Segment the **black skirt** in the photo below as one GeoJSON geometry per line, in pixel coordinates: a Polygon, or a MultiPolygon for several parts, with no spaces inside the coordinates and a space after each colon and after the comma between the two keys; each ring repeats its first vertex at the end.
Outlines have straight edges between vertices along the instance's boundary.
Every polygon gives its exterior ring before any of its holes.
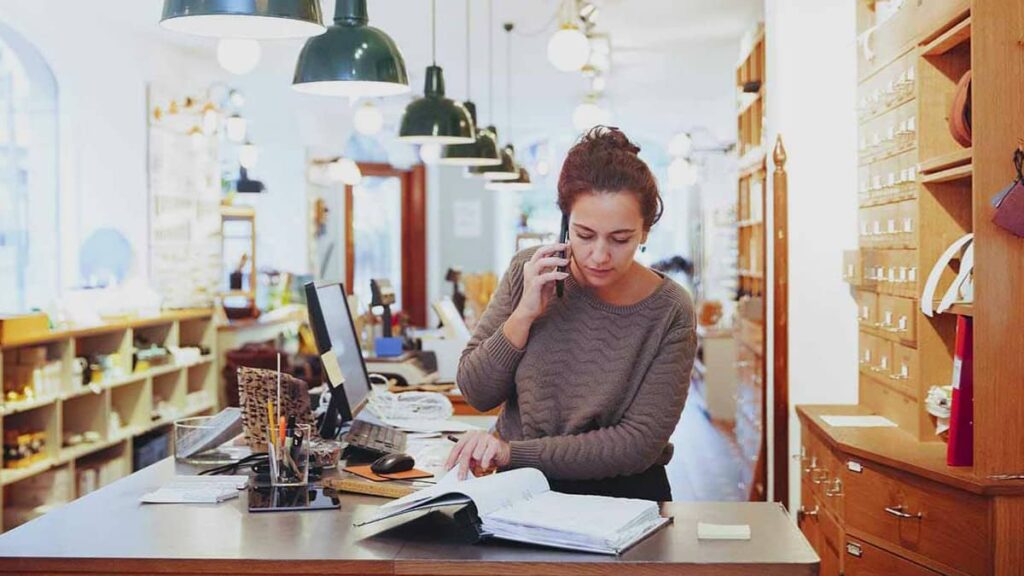
{"type": "Polygon", "coordinates": [[[574,494],[581,494],[640,499],[662,502],[672,501],[671,489],[664,466],[660,465],[654,465],[643,472],[629,476],[622,476],[597,480],[549,480],[552,491],[574,494]]]}

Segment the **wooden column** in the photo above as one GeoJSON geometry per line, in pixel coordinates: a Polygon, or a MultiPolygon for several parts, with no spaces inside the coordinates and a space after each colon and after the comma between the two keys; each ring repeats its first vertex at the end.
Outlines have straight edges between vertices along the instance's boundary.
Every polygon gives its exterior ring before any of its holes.
{"type": "Polygon", "coordinates": [[[773,482],[775,499],[788,509],[789,480],[788,439],[789,405],[788,384],[788,179],[786,168],[787,155],[780,135],[777,139],[773,155],[775,170],[773,176],[773,314],[773,344],[774,348],[772,385],[774,397],[773,406],[773,464],[774,478],[773,482]]]}

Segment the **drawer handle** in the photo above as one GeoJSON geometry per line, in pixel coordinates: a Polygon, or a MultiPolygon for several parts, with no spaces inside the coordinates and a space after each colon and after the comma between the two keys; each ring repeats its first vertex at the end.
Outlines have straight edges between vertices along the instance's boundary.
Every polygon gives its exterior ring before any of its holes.
{"type": "Polygon", "coordinates": [[[842,484],[840,479],[836,478],[833,482],[833,488],[825,488],[825,495],[828,497],[834,497],[842,496],[842,484]]]}
{"type": "Polygon", "coordinates": [[[820,484],[827,481],[829,474],[829,470],[822,468],[815,470],[812,474],[811,479],[814,484],[820,484]]]}
{"type": "Polygon", "coordinates": [[[809,463],[808,467],[804,469],[804,473],[811,473],[817,469],[817,461],[816,456],[812,456],[809,463]]]}
{"type": "Polygon", "coordinates": [[[818,516],[819,510],[819,506],[816,505],[813,509],[809,510],[802,506],[800,508],[798,511],[798,516],[809,517],[814,517],[818,516]]]}
{"type": "Polygon", "coordinates": [[[883,510],[891,515],[895,516],[901,519],[923,519],[923,514],[919,512],[915,514],[908,513],[904,511],[905,506],[901,505],[897,505],[899,506],[887,507],[883,510]]]}

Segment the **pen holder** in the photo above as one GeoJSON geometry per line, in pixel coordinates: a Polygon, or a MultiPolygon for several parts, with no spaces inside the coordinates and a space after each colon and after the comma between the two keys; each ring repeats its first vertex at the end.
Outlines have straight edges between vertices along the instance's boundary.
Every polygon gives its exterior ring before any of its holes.
{"type": "Polygon", "coordinates": [[[274,426],[267,429],[271,484],[275,486],[303,486],[308,484],[309,458],[310,441],[312,427],[307,424],[296,424],[290,427],[285,427],[283,431],[274,426]],[[273,441],[268,440],[273,437],[273,441]]]}

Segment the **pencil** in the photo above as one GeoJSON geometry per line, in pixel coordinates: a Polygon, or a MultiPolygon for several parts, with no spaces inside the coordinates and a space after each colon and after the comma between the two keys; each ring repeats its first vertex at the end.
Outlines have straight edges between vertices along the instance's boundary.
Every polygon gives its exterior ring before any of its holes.
{"type": "Polygon", "coordinates": [[[267,430],[266,430],[269,442],[268,443],[268,450],[269,448],[269,444],[273,444],[276,436],[274,425],[273,407],[271,400],[268,399],[267,404],[267,413],[268,417],[267,424],[267,430]]]}

